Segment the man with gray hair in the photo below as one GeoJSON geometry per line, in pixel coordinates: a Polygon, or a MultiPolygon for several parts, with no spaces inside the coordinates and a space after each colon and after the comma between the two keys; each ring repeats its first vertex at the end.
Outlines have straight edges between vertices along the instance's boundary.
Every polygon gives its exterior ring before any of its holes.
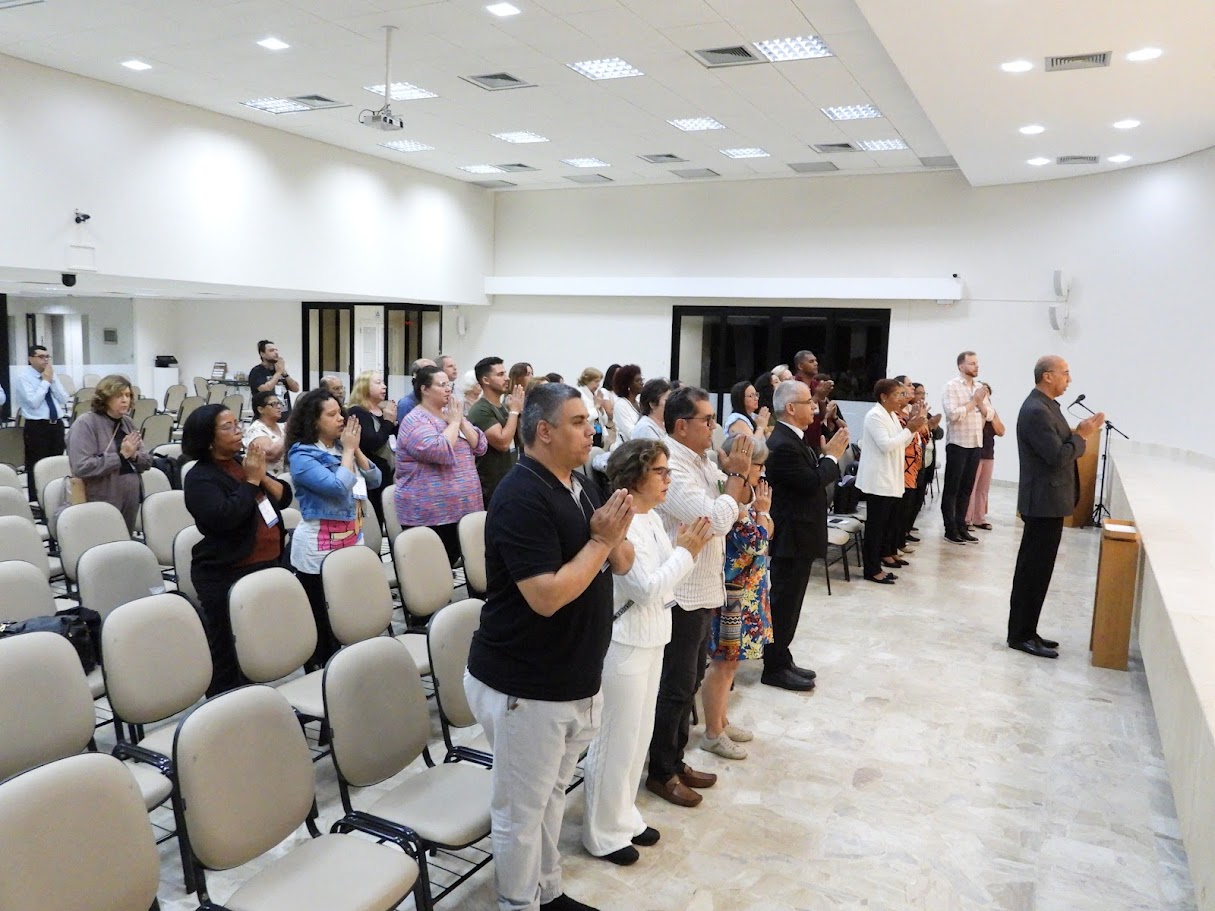
{"type": "Polygon", "coordinates": [[[322,377],[318,384],[318,388],[326,390],[336,398],[339,404],[344,408],[346,399],[346,392],[345,377],[334,374],[329,374],[322,377]]]}
{"type": "Polygon", "coordinates": [[[459,375],[457,363],[453,356],[445,354],[440,354],[435,360],[435,364],[446,374],[454,389],[459,375]]]}
{"type": "Polygon", "coordinates": [[[613,574],[625,574],[632,567],[633,551],[625,537],[633,515],[631,496],[619,489],[604,503],[595,485],[583,480],[579,472],[591,449],[593,429],[579,391],[563,384],[546,384],[528,394],[521,418],[525,453],[499,484],[489,507],[485,530],[488,589],[479,627],[472,639],[465,678],[465,695],[493,750],[491,823],[499,911],[595,911],[563,893],[558,845],[567,787],[580,755],[594,737],[602,715],[601,676],[613,624],[613,574]]]}
{"type": "MultiPolygon", "coordinates": [[[[398,423],[403,417],[419,405],[418,400],[413,390],[411,381],[409,390],[398,402],[397,417],[398,423]]],[[[427,366],[434,367],[438,366],[435,361],[427,358],[418,358],[412,364],[410,370],[411,379],[417,375],[418,371],[427,366]]],[[[448,382],[452,382],[449,377],[448,382]]]]}

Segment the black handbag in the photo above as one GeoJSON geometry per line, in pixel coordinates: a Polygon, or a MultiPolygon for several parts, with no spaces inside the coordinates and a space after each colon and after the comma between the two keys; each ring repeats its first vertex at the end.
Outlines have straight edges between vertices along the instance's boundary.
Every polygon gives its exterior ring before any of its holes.
{"type": "Polygon", "coordinates": [[[40,616],[21,621],[6,622],[0,621],[0,639],[35,632],[50,632],[63,637],[74,647],[86,674],[90,673],[97,667],[98,661],[97,649],[93,635],[85,618],[72,613],[67,613],[50,616],[40,616]]]}

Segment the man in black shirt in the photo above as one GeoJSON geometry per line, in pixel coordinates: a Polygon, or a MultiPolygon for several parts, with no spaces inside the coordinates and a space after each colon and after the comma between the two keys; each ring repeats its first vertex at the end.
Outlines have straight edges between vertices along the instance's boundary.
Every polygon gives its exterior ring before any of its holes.
{"type": "Polygon", "coordinates": [[[562,893],[558,844],[566,790],[579,756],[595,735],[601,713],[600,676],[612,629],[613,573],[627,573],[634,556],[625,536],[633,514],[631,499],[622,489],[604,503],[595,487],[574,470],[588,459],[594,430],[577,389],[550,383],[529,393],[521,420],[525,454],[498,485],[485,525],[488,597],[470,649],[465,686],[471,707],[494,751],[492,838],[499,909],[510,911],[594,911],[562,893]]]}
{"type": "Polygon", "coordinates": [[[290,408],[290,397],[287,392],[298,393],[300,389],[299,383],[288,375],[284,359],[279,354],[277,347],[272,341],[264,339],[258,342],[260,362],[248,372],[248,379],[252,395],[262,391],[276,392],[283,401],[284,406],[282,418],[285,418],[290,408]],[[280,385],[286,388],[280,390],[280,385]]]}

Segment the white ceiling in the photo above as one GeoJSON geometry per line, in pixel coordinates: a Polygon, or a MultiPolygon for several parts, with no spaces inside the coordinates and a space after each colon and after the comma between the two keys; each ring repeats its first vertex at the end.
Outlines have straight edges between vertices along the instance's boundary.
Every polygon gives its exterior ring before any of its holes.
{"type": "Polygon", "coordinates": [[[1210,0],[713,0],[512,0],[522,13],[502,20],[487,13],[481,0],[47,0],[0,11],[0,52],[466,181],[506,179],[522,188],[575,187],[566,177],[600,173],[623,185],[679,182],[672,168],[710,168],[726,179],[797,177],[790,163],[831,161],[844,173],[923,170],[921,159],[952,155],[975,185],[1047,179],[1118,167],[1103,160],[1116,152],[1134,155],[1130,166],[1177,157],[1215,143],[1215,76],[1205,44],[1215,22],[1210,0]],[[822,37],[834,57],[707,70],[689,50],[810,34],[822,37]],[[358,124],[359,111],[383,103],[361,87],[383,82],[383,25],[395,25],[392,78],[436,92],[437,98],[393,103],[407,128],[392,134],[358,124]],[[350,108],[270,115],[240,105],[244,99],[313,93],[351,104],[350,108]],[[644,71],[645,76],[593,82],[565,66],[568,62],[618,56],[644,71]],[[1045,75],[1043,55],[1114,51],[1110,68],[1045,75]],[[809,145],[901,137],[910,150],[821,156],[809,145]],[[459,77],[504,70],[537,87],[487,93],[459,77]],[[835,124],[820,112],[821,106],[874,103],[885,117],[835,124]],[[1103,159],[1096,167],[1027,166],[1027,157],[1093,153],[1103,159]],[[539,170],[487,177],[464,173],[461,165],[518,163],[539,170]],[[710,115],[726,129],[684,134],[666,119],[710,115]],[[549,143],[509,144],[491,133],[525,129],[549,137],[549,143]],[[396,138],[433,144],[435,151],[399,154],[377,145],[396,138]],[[1152,43],[1166,51],[1158,61],[1126,63],[1124,53],[1152,43]],[[1020,57],[1035,61],[1035,70],[1014,77],[998,70],[999,62],[1020,57]],[[731,160],[718,150],[757,146],[771,152],[770,158],[731,160]],[[597,157],[612,165],[597,172],[560,163],[573,157],[597,157]],[[638,158],[650,153],[675,153],[689,163],[659,167],[638,158]],[[291,44],[287,51],[267,51],[254,43],[271,35],[291,44]],[[1032,121],[1049,127],[1040,137],[1021,137],[1016,128],[1032,121]],[[1128,116],[1142,121],[1142,127],[1124,134],[1109,125],[1128,116]],[[134,57],[153,67],[136,73],[119,65],[134,57]]]}

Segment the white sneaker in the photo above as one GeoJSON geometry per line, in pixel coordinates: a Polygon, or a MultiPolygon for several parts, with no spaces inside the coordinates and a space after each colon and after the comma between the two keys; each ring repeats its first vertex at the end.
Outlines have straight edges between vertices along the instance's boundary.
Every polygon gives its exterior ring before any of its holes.
{"type": "Polygon", "coordinates": [[[753,733],[749,730],[738,727],[727,721],[723,729],[723,733],[732,741],[736,743],[753,741],[753,733]]]}
{"type": "Polygon", "coordinates": [[[713,740],[703,734],[699,745],[702,750],[715,754],[724,758],[738,760],[744,759],[748,756],[746,750],[729,739],[724,732],[713,740]]]}

